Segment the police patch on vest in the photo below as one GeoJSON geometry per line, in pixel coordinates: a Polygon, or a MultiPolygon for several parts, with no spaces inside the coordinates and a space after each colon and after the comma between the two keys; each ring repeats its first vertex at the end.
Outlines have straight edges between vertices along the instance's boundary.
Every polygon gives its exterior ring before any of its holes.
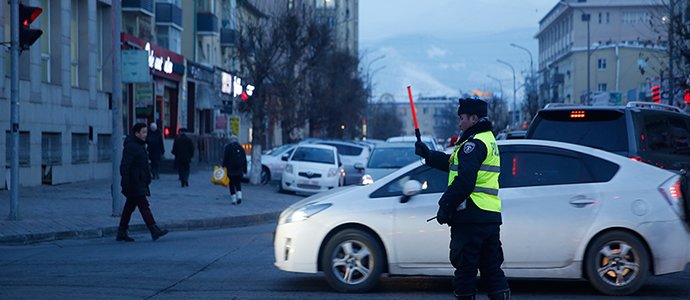
{"type": "Polygon", "coordinates": [[[472,152],[475,148],[475,143],[473,142],[468,142],[464,144],[463,148],[463,152],[466,154],[468,154],[472,152]]]}

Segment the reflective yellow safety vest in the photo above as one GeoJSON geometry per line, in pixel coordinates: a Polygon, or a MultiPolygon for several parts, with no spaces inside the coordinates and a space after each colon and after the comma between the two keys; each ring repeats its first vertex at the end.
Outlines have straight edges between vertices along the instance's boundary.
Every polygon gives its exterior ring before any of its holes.
{"type": "MultiPolygon", "coordinates": [[[[498,180],[500,172],[500,157],[499,152],[494,135],[490,131],[486,131],[473,135],[474,139],[483,142],[487,150],[487,155],[485,159],[482,163],[478,172],[475,187],[470,196],[473,201],[480,209],[488,211],[497,212],[501,212],[501,202],[498,196],[499,184],[498,180]]],[[[456,146],[450,158],[450,164],[448,182],[449,187],[457,175],[459,170],[458,153],[464,146],[467,142],[467,140],[461,144],[456,146]]]]}

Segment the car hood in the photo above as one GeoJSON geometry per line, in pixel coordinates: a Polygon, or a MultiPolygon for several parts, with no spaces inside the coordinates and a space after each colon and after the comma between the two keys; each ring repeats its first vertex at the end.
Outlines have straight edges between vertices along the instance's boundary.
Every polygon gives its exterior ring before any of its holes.
{"type": "Polygon", "coordinates": [[[333,203],[347,198],[340,196],[345,195],[350,192],[357,188],[368,188],[365,186],[345,186],[335,188],[328,191],[318,193],[303,199],[291,205],[287,208],[281,213],[281,218],[285,215],[293,212],[298,209],[311,204],[328,202],[329,203],[333,203]]]}

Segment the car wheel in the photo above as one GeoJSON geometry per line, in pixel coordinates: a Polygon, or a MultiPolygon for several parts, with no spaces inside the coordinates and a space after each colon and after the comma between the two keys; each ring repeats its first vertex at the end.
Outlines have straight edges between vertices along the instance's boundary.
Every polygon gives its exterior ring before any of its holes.
{"type": "Polygon", "coordinates": [[[586,252],[585,261],[585,271],[591,285],[600,292],[609,295],[628,295],[633,293],[640,289],[645,282],[650,265],[650,259],[646,249],[640,240],[630,233],[619,231],[613,231],[604,234],[596,238],[590,245],[586,252]]]}
{"type": "Polygon", "coordinates": [[[384,258],[382,247],[378,241],[368,233],[358,230],[352,229],[348,229],[340,232],[333,236],[328,242],[321,256],[321,265],[324,271],[326,279],[330,286],[340,292],[349,292],[354,293],[367,292],[377,285],[384,267],[384,258]]]}
{"type": "Polygon", "coordinates": [[[270,172],[268,168],[264,166],[262,166],[261,177],[261,184],[265,185],[266,184],[270,181],[270,172]]]}

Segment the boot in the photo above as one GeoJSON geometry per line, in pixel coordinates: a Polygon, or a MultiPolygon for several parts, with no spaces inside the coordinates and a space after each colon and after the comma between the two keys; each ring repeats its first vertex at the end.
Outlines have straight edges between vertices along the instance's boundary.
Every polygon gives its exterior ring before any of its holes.
{"type": "Polygon", "coordinates": [[[488,296],[490,300],[506,300],[510,299],[510,294],[511,296],[510,290],[503,290],[505,291],[501,291],[492,293],[491,292],[488,296]]]}
{"type": "Polygon", "coordinates": [[[157,225],[153,224],[151,225],[147,225],[151,233],[152,238],[154,241],[167,234],[168,232],[168,230],[164,229],[160,229],[157,225]]]}
{"type": "Polygon", "coordinates": [[[117,241],[134,242],[135,240],[127,235],[127,227],[119,227],[118,230],[116,238],[116,242],[117,241]]]}

